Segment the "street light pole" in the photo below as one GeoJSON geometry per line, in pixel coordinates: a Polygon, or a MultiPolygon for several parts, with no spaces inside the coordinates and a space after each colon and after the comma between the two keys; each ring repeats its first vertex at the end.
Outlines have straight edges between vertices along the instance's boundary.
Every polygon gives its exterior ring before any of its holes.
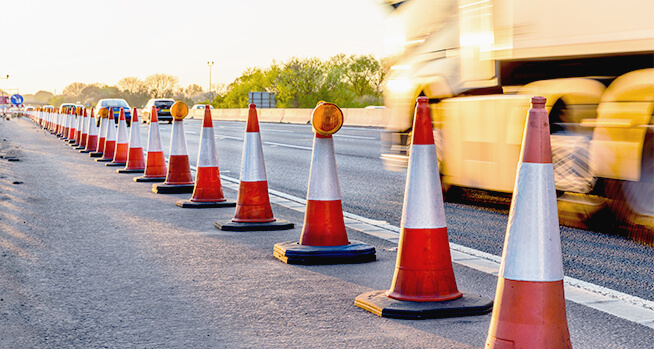
{"type": "Polygon", "coordinates": [[[211,75],[212,67],[214,64],[214,62],[212,61],[207,62],[207,63],[209,67],[209,92],[211,93],[212,88],[212,84],[211,75]]]}

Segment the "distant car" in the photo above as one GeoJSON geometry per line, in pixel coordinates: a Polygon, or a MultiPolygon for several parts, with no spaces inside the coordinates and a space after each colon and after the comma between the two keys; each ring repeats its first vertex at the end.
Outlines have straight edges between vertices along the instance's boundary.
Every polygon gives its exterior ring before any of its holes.
{"type": "Polygon", "coordinates": [[[143,123],[149,123],[151,118],[151,112],[153,106],[157,108],[157,115],[159,121],[168,121],[168,123],[172,123],[173,118],[170,110],[171,106],[175,103],[174,99],[155,98],[149,100],[143,109],[141,114],[143,123]]]}
{"type": "MultiPolygon", "coordinates": [[[[120,113],[120,108],[123,108],[127,124],[129,127],[131,124],[131,109],[128,103],[124,99],[112,98],[110,99],[100,99],[96,105],[95,109],[97,113],[101,108],[107,108],[105,109],[113,108],[113,115],[117,126],[120,113]]],[[[99,117],[96,113],[96,118],[99,124],[99,117]]]]}
{"type": "Polygon", "coordinates": [[[60,111],[63,111],[64,109],[70,111],[70,109],[75,108],[75,109],[79,107],[82,108],[84,108],[84,106],[80,104],[70,103],[62,103],[59,108],[60,111]]]}
{"type": "MultiPolygon", "coordinates": [[[[205,109],[206,104],[196,104],[190,109],[205,109]]],[[[214,109],[214,107],[210,105],[209,104],[210,109],[214,109]]]]}

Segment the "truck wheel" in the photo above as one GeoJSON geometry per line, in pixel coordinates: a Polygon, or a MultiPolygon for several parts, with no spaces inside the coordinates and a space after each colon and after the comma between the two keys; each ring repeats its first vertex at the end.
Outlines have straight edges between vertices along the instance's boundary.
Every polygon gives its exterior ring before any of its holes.
{"type": "Polygon", "coordinates": [[[606,179],[605,192],[609,199],[609,207],[613,213],[619,227],[625,229],[627,236],[643,243],[654,246],[654,130],[651,129],[652,124],[646,135],[643,150],[641,173],[641,179],[637,182],[632,181],[610,180],[606,179]]]}
{"type": "Polygon", "coordinates": [[[567,131],[564,125],[565,122],[568,122],[568,114],[567,107],[565,103],[562,99],[558,99],[553,106],[549,114],[550,134],[564,133],[567,131]]]}

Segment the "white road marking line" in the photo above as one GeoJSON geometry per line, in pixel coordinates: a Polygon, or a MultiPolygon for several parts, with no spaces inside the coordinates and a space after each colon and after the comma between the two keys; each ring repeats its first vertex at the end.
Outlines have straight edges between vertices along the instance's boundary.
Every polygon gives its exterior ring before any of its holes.
{"type": "Polygon", "coordinates": [[[265,144],[291,148],[297,149],[308,150],[312,150],[312,147],[310,147],[291,145],[286,144],[271,142],[262,142],[265,144]]]}
{"type": "Polygon", "coordinates": [[[228,136],[222,135],[216,135],[215,138],[222,139],[229,139],[234,140],[243,141],[243,138],[239,137],[228,136]]]}
{"type": "Polygon", "coordinates": [[[358,136],[344,135],[334,134],[334,137],[344,138],[361,139],[367,139],[372,140],[376,139],[375,137],[363,136],[358,136]]]}

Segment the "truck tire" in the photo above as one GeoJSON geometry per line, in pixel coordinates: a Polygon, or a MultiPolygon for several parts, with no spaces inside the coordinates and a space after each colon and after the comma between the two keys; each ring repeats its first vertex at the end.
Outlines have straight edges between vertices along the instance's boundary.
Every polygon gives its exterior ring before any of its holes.
{"type": "Polygon", "coordinates": [[[609,199],[609,207],[617,222],[618,227],[624,229],[628,237],[649,245],[654,246],[654,131],[651,124],[646,135],[643,150],[641,173],[641,178],[639,182],[617,180],[609,179],[605,180],[605,193],[609,199]]]}

